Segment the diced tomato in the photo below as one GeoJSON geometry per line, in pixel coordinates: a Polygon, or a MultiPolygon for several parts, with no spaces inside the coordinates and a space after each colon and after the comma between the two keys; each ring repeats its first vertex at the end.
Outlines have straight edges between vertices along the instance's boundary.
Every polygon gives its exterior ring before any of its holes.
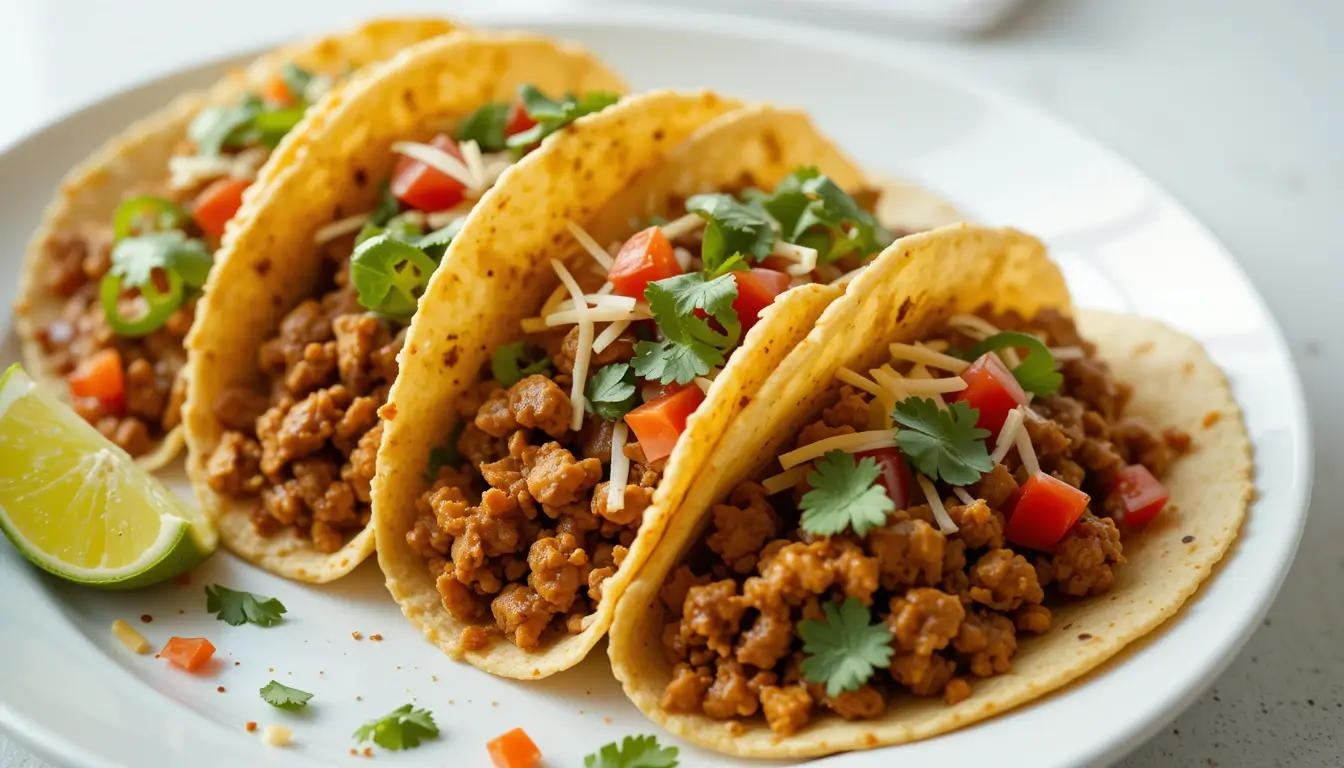
{"type": "Polygon", "coordinates": [[[670,455],[680,435],[685,431],[687,420],[705,399],[704,393],[697,386],[689,386],[674,392],[663,395],[626,413],[625,420],[640,444],[648,461],[654,461],[670,455]]]}
{"type": "Polygon", "coordinates": [[[284,79],[278,75],[274,75],[263,86],[260,94],[263,100],[270,104],[280,107],[288,107],[294,105],[294,97],[284,79]]]}
{"type": "Polygon", "coordinates": [[[495,768],[534,768],[540,764],[541,752],[522,728],[515,728],[488,742],[487,747],[495,768]]]}
{"type": "Polygon", "coordinates": [[[206,638],[188,638],[172,637],[167,642],[158,656],[185,669],[190,672],[196,672],[206,665],[212,657],[216,649],[206,638]]]}
{"type": "Polygon", "coordinates": [[[1015,544],[1042,551],[1051,551],[1075,523],[1091,501],[1089,495],[1044,472],[1037,472],[1016,492],[1009,502],[1010,513],[1004,528],[1005,539],[1015,544]]]}
{"type": "Polygon", "coordinates": [[[516,102],[511,105],[505,129],[505,137],[514,135],[530,129],[538,123],[529,116],[522,104],[516,102]]]}
{"type": "Polygon", "coordinates": [[[243,194],[249,185],[249,181],[239,179],[225,178],[213,182],[198,195],[193,205],[193,217],[205,233],[217,238],[223,236],[227,222],[232,219],[241,206],[243,194]]]}
{"type": "Polygon", "coordinates": [[[885,488],[888,496],[894,503],[896,509],[904,509],[909,506],[910,490],[913,483],[911,472],[900,450],[896,446],[865,451],[855,454],[856,460],[868,457],[874,458],[882,472],[878,480],[885,488]]]}
{"type": "Polygon", "coordinates": [[[967,388],[955,394],[954,401],[963,401],[979,412],[977,426],[991,432],[991,443],[998,434],[1012,409],[1028,402],[1027,395],[1013,375],[993,353],[987,353],[976,360],[960,375],[967,383],[967,388]]]}
{"type": "MultiPolygon", "coordinates": [[[[392,194],[407,205],[420,210],[432,212],[451,208],[463,200],[465,188],[461,182],[413,158],[401,156],[395,167],[390,185],[392,194]]],[[[463,159],[456,142],[446,134],[439,134],[428,143],[460,160],[463,159]]]]}
{"type": "Polygon", "coordinates": [[[1117,504],[1122,516],[1122,523],[1133,526],[1142,526],[1151,521],[1165,506],[1169,498],[1168,492],[1143,464],[1133,464],[1125,467],[1117,473],[1111,484],[1107,507],[1112,511],[1117,504]]]}
{"type": "Polygon", "coordinates": [[[768,269],[780,272],[785,272],[790,267],[794,266],[798,263],[790,259],[778,256],[768,256],[760,262],[761,266],[768,269]]]}
{"type": "Polygon", "coordinates": [[[732,305],[745,332],[755,325],[761,312],[772,303],[778,295],[789,289],[790,276],[782,272],[761,268],[753,268],[748,271],[737,271],[732,273],[737,284],[738,294],[732,305]]]}
{"type": "Polygon", "coordinates": [[[657,226],[652,226],[635,234],[625,241],[617,255],[608,275],[608,280],[613,284],[615,293],[641,300],[649,283],[679,275],[682,271],[676,259],[671,245],[657,226]]]}
{"type": "Polygon", "coordinates": [[[119,353],[115,348],[108,348],[100,351],[80,362],[74,371],[69,374],[67,379],[71,394],[75,397],[95,398],[106,412],[121,413],[125,402],[125,380],[124,371],[119,353]]]}

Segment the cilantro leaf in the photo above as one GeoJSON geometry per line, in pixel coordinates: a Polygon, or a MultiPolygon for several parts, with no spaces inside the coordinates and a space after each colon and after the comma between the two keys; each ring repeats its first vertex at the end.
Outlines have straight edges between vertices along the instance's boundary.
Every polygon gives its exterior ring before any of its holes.
{"type": "Polygon", "coordinates": [[[624,417],[636,404],[637,389],[634,372],[630,365],[622,363],[603,366],[588,380],[585,390],[585,397],[590,412],[607,421],[615,422],[624,417]]]}
{"type": "Polygon", "coordinates": [[[506,131],[509,120],[511,105],[506,102],[491,102],[483,105],[467,116],[458,127],[456,139],[459,143],[474,139],[483,152],[495,152],[505,149],[506,131]]]}
{"type": "Polygon", "coordinates": [[[770,254],[774,246],[775,234],[770,216],[759,205],[740,202],[728,194],[699,194],[688,199],[686,205],[687,211],[696,213],[706,220],[701,255],[706,271],[713,275],[718,275],[734,269],[747,269],[746,256],[758,262],[770,254]]]}
{"type": "Polygon", "coordinates": [[[463,423],[459,423],[451,430],[447,439],[444,443],[432,448],[429,452],[426,469],[421,475],[427,484],[432,484],[437,480],[440,469],[445,466],[456,466],[461,464],[463,460],[457,446],[458,441],[465,426],[463,423]]]}
{"type": "Polygon", "coordinates": [[[872,676],[876,668],[888,666],[892,655],[891,634],[883,623],[872,624],[869,610],[857,598],[848,597],[838,609],[834,603],[824,603],[824,620],[805,620],[798,623],[798,633],[804,642],[803,651],[805,655],[800,670],[807,681],[825,685],[827,695],[833,697],[845,691],[856,691],[872,676]]]}
{"type": "Polygon", "coordinates": [[[172,230],[163,232],[152,232],[121,239],[113,246],[109,273],[122,277],[124,287],[137,287],[148,284],[155,268],[175,273],[182,278],[183,285],[196,289],[204,285],[213,263],[211,255],[201,240],[187,237],[182,231],[172,230]]]}
{"type": "Polygon", "coordinates": [[[802,511],[801,526],[807,532],[823,536],[833,536],[851,527],[860,538],[872,528],[884,525],[888,513],[895,510],[895,504],[887,494],[884,486],[876,482],[882,471],[874,458],[867,457],[857,461],[854,456],[843,451],[835,450],[827,453],[815,464],[815,470],[807,475],[806,481],[812,488],[799,499],[802,511]]]}
{"type": "Polygon", "coordinates": [[[660,341],[640,341],[635,346],[634,371],[642,378],[655,379],[664,384],[675,382],[685,384],[725,363],[727,353],[739,342],[742,327],[732,306],[737,296],[737,283],[730,274],[707,280],[703,273],[689,273],[650,283],[644,294],[652,314],[664,338],[660,341]],[[705,317],[697,316],[697,309],[716,321],[724,331],[715,330],[705,317]]]}
{"type": "Polygon", "coordinates": [[[301,103],[306,102],[306,93],[314,77],[311,73],[292,62],[286,62],[281,66],[280,75],[293,101],[301,103]]]}
{"type": "Polygon", "coordinates": [[[529,376],[551,370],[551,360],[540,350],[522,341],[518,341],[500,346],[493,354],[490,362],[492,375],[499,386],[506,388],[529,376]]]}
{"type": "Polygon", "coordinates": [[[970,352],[972,361],[989,352],[1009,347],[1020,347],[1028,350],[1028,355],[1012,372],[1020,385],[1026,390],[1042,397],[1054,394],[1062,384],[1063,380],[1062,374],[1055,369],[1055,361],[1047,346],[1037,337],[1026,333],[1006,331],[988,337],[976,345],[970,352]]]}
{"type": "Polygon", "coordinates": [[[247,140],[257,141],[268,147],[274,148],[303,118],[306,111],[304,107],[288,107],[277,109],[265,110],[257,112],[252,119],[249,132],[246,136],[247,140]]]}
{"type": "Polygon", "coordinates": [[[994,468],[984,441],[991,433],[975,426],[980,412],[963,402],[952,403],[947,410],[939,409],[932,399],[910,397],[897,403],[892,418],[904,428],[897,431],[895,439],[898,447],[920,471],[931,478],[940,479],[952,485],[968,485],[978,481],[982,473],[990,471],[994,468]]]}
{"type": "Polygon", "coordinates": [[[850,254],[867,255],[875,253],[894,241],[894,236],[879,224],[874,216],[860,207],[855,200],[828,177],[819,173],[816,168],[803,167],[783,179],[770,194],[756,194],[759,204],[779,222],[786,241],[817,250],[819,263],[829,263],[850,254]]]}
{"type": "Polygon", "coordinates": [[[419,247],[399,239],[386,232],[361,242],[355,249],[350,261],[350,280],[356,289],[359,303],[367,309],[395,317],[409,317],[414,314],[418,300],[438,265],[438,261],[419,247]]]}
{"type": "Polygon", "coordinates": [[[241,104],[228,107],[220,106],[208,107],[200,111],[188,126],[188,137],[195,146],[198,155],[210,157],[219,156],[224,148],[241,144],[256,115],[260,110],[259,104],[254,100],[246,100],[241,104]]]}
{"type": "Polygon", "coordinates": [[[440,228],[426,234],[417,240],[415,244],[437,261],[441,261],[448,247],[461,231],[466,221],[466,217],[459,216],[440,228]]]}
{"type": "Polygon", "coordinates": [[[287,709],[298,709],[306,707],[309,700],[313,698],[313,694],[284,685],[272,679],[267,685],[260,689],[260,695],[263,700],[275,707],[287,709]]]}
{"type": "Polygon", "coordinates": [[[534,86],[525,83],[519,87],[519,99],[527,114],[537,125],[506,138],[505,145],[521,153],[582,116],[600,111],[617,102],[620,97],[614,93],[595,91],[586,93],[580,98],[568,93],[559,102],[550,99],[534,86]]]}
{"type": "Polygon", "coordinates": [[[626,736],[619,745],[614,742],[602,746],[598,752],[584,756],[584,768],[675,768],[679,765],[678,754],[679,750],[675,747],[663,747],[659,745],[656,736],[648,735],[626,736]]]}
{"type": "Polygon", "coordinates": [[[249,623],[264,627],[271,627],[281,621],[281,615],[287,612],[285,606],[276,598],[256,595],[248,592],[231,590],[217,583],[204,587],[207,598],[207,612],[216,614],[217,619],[237,627],[249,623]]]}
{"type": "Polygon", "coordinates": [[[423,739],[439,737],[439,730],[429,710],[413,709],[412,704],[406,704],[383,717],[361,726],[353,735],[358,744],[372,739],[377,745],[389,750],[400,750],[418,747],[423,739]]]}

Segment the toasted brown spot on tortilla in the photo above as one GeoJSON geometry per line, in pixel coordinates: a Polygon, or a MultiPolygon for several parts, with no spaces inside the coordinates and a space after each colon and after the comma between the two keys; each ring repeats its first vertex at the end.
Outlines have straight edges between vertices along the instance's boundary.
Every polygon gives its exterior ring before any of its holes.
{"type": "Polygon", "coordinates": [[[254,264],[253,268],[258,275],[265,276],[268,274],[272,266],[272,261],[268,258],[263,258],[254,264]]]}
{"type": "Polygon", "coordinates": [[[445,366],[455,366],[459,358],[460,349],[457,345],[453,345],[450,349],[445,352],[443,356],[443,362],[445,366]]]}
{"type": "Polygon", "coordinates": [[[1194,541],[1196,537],[1192,535],[1186,535],[1181,539],[1182,543],[1188,544],[1194,541]]]}
{"type": "Polygon", "coordinates": [[[1211,428],[1218,423],[1222,415],[1220,411],[1210,411],[1203,416],[1202,424],[1205,429],[1211,428]]]}
{"type": "Polygon", "coordinates": [[[1136,346],[1133,350],[1133,356],[1141,356],[1150,353],[1155,347],[1155,343],[1151,341],[1146,341],[1136,346]]]}
{"type": "Polygon", "coordinates": [[[364,187],[368,181],[368,175],[364,168],[356,168],[353,174],[354,183],[359,187],[364,187]]]}
{"type": "Polygon", "coordinates": [[[897,317],[898,322],[903,321],[909,312],[914,306],[914,302],[910,299],[905,299],[901,304],[898,310],[897,317]]]}
{"type": "Polygon", "coordinates": [[[1092,639],[1093,635],[1087,632],[1078,634],[1077,639],[1080,641],[1086,641],[1092,639]]]}

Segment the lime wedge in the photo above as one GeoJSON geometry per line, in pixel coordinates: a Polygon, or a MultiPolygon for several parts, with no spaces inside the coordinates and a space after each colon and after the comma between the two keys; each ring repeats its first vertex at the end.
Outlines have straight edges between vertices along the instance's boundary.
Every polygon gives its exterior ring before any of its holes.
{"type": "Polygon", "coordinates": [[[0,379],[0,529],[30,562],[64,579],[98,588],[123,589],[142,587],[169,579],[202,562],[217,546],[217,534],[208,519],[176,497],[134,462],[128,454],[109,441],[50,393],[35,384],[16,363],[0,379]]]}

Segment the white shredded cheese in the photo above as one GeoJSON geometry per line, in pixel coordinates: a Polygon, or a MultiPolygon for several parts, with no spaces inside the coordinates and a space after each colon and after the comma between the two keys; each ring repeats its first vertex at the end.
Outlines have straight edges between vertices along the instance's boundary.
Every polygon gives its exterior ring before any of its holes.
{"type": "Polygon", "coordinates": [[[1015,442],[1023,467],[1027,470],[1028,476],[1034,475],[1040,471],[1040,466],[1028,433],[1023,427],[1016,432],[1015,442]]]}
{"type": "Polygon", "coordinates": [[[870,369],[869,373],[873,380],[879,384],[894,401],[905,400],[909,395],[904,386],[905,380],[887,366],[880,368],[870,369]]]}
{"type": "Polygon", "coordinates": [[[773,495],[782,491],[795,487],[804,481],[806,477],[812,470],[811,462],[793,468],[765,479],[761,483],[768,495],[773,495]]]}
{"type": "Polygon", "coordinates": [[[402,141],[394,143],[391,148],[394,153],[410,157],[454,179],[475,193],[483,189],[482,180],[475,177],[463,162],[445,151],[434,146],[417,142],[402,141]]]}
{"type": "Polygon", "coordinates": [[[576,431],[581,430],[586,405],[584,390],[591,358],[594,335],[593,320],[590,316],[590,310],[582,299],[583,293],[579,285],[567,268],[559,260],[551,259],[551,265],[570,293],[575,305],[574,312],[578,315],[579,335],[572,372],[572,381],[570,397],[572,407],[571,430],[576,431]]]}
{"type": "MultiPolygon", "coordinates": [[[[431,230],[436,230],[447,226],[458,219],[465,218],[470,212],[475,203],[468,201],[464,202],[445,210],[423,214],[422,221],[422,226],[426,226],[431,230]]],[[[421,215],[414,210],[399,214],[404,217],[411,217],[421,215]]]]}
{"type": "MultiPolygon", "coordinates": [[[[625,296],[597,293],[583,295],[584,302],[589,306],[595,308],[609,308],[627,311],[633,311],[637,304],[637,299],[625,296]]],[[[564,299],[556,305],[553,311],[558,312],[575,310],[574,302],[569,299],[564,299]]]]}
{"type": "Polygon", "coordinates": [[[593,345],[593,350],[595,354],[600,354],[618,338],[620,334],[627,329],[632,322],[628,320],[620,320],[612,323],[605,328],[596,338],[593,345]]]}
{"type": "Polygon", "coordinates": [[[614,284],[610,282],[606,282],[595,292],[599,295],[608,295],[612,294],[615,288],[614,284]]]}
{"type": "Polygon", "coordinates": [[[691,234],[704,226],[706,220],[696,213],[691,212],[658,227],[667,240],[671,241],[691,234]]]}
{"type": "Polygon", "coordinates": [[[683,272],[690,272],[695,258],[691,252],[685,248],[676,246],[673,250],[674,257],[683,272]]]}
{"type": "Polygon", "coordinates": [[[876,397],[881,397],[886,393],[881,386],[875,382],[848,368],[842,366],[836,371],[836,376],[841,382],[862,390],[876,397]]]}
{"type": "Polygon", "coordinates": [[[895,447],[895,433],[891,430],[872,430],[867,431],[834,436],[809,444],[779,456],[780,466],[785,469],[790,469],[802,463],[811,461],[824,455],[829,451],[838,450],[855,453],[889,447],[895,447]]]}
{"type": "Polygon", "coordinates": [[[318,74],[310,78],[304,89],[302,96],[307,101],[311,103],[317,102],[331,89],[334,84],[334,79],[327,75],[318,74]]]}
{"type": "Polygon", "coordinates": [[[993,462],[1001,463],[1008,452],[1014,444],[1018,432],[1022,426],[1024,415],[1022,407],[1018,407],[1009,412],[996,440],[995,449],[990,457],[993,462]]]}
{"type": "Polygon", "coordinates": [[[513,164],[513,160],[510,151],[503,151],[492,153],[483,154],[483,170],[482,181],[484,189],[494,185],[498,180],[513,164]]]}
{"type": "Polygon", "coordinates": [[[572,221],[566,221],[566,226],[575,239],[603,270],[608,271],[612,268],[614,262],[610,254],[605,250],[580,226],[572,221]]]}
{"type": "Polygon", "coordinates": [[[276,724],[270,724],[265,727],[262,732],[261,737],[262,742],[267,746],[283,748],[291,745],[292,731],[287,727],[276,724]]]}
{"type": "Polygon", "coordinates": [[[945,534],[951,534],[959,531],[958,527],[948,514],[933,482],[923,474],[919,474],[916,479],[923,491],[935,519],[941,532],[945,534]]]}
{"type": "Polygon", "coordinates": [[[1018,367],[1022,363],[1015,349],[1008,347],[998,350],[994,353],[999,356],[1001,360],[1010,371],[1018,367]]]}
{"type": "Polygon", "coordinates": [[[143,636],[123,620],[118,619],[111,624],[111,633],[120,643],[133,653],[142,655],[150,651],[150,644],[143,636]]]}
{"type": "Polygon", "coordinates": [[[785,242],[781,240],[776,240],[771,255],[781,257],[797,263],[785,269],[789,275],[800,276],[809,274],[816,269],[818,256],[817,250],[785,242]]]}
{"type": "Polygon", "coordinates": [[[939,394],[955,393],[966,389],[967,385],[965,381],[959,377],[953,377],[930,379],[921,379],[913,377],[901,381],[908,394],[928,397],[939,394]]]}
{"type": "MultiPolygon", "coordinates": [[[[912,368],[909,379],[924,380],[931,379],[932,377],[926,366],[922,364],[917,364],[912,368]]],[[[947,409],[947,405],[939,391],[928,391],[924,393],[928,398],[932,399],[938,408],[943,410],[947,409]]],[[[952,391],[958,391],[965,388],[965,381],[957,377],[949,379],[951,381],[959,382],[962,386],[952,391]]],[[[906,384],[907,389],[912,389],[916,384],[907,379],[906,384]]]]}
{"type": "Polygon", "coordinates": [[[707,394],[714,381],[704,377],[697,377],[693,379],[693,383],[704,392],[707,394]]]}
{"type": "Polygon", "coordinates": [[[170,180],[169,185],[172,190],[191,189],[207,181],[223,177],[251,181],[255,179],[259,169],[269,156],[269,150],[263,147],[255,147],[231,156],[227,155],[214,157],[198,156],[174,156],[169,159],[170,180]]]}
{"type": "Polygon", "coordinates": [[[949,318],[948,324],[968,336],[978,341],[983,340],[1000,332],[1000,330],[991,323],[984,319],[975,315],[959,314],[949,318]]]}
{"type": "Polygon", "coordinates": [[[562,301],[565,301],[569,294],[567,287],[562,284],[556,287],[543,304],[540,314],[541,318],[553,313],[557,310],[562,301]]]}
{"type": "Polygon", "coordinates": [[[628,429],[627,424],[622,420],[613,425],[611,440],[611,458],[610,467],[611,473],[608,489],[607,505],[609,510],[618,511],[624,509],[625,493],[629,477],[630,461],[623,449],[627,441],[628,429]]]}
{"type": "Polygon", "coordinates": [[[950,347],[950,343],[944,339],[937,339],[925,342],[918,342],[916,345],[917,347],[929,349],[935,352],[946,352],[950,347]]]}
{"type": "Polygon", "coordinates": [[[959,486],[953,486],[952,489],[954,493],[965,506],[970,506],[976,504],[976,499],[967,491],[965,487],[959,486]]]}
{"type": "Polygon", "coordinates": [[[649,319],[653,316],[648,310],[637,307],[631,310],[609,307],[589,307],[585,306],[585,312],[581,315],[577,307],[555,312],[542,318],[546,327],[552,327],[575,324],[580,322],[585,318],[592,322],[614,322],[622,320],[631,321],[649,319]]]}
{"type": "Polygon", "coordinates": [[[1086,358],[1085,350],[1081,347],[1077,346],[1064,346],[1062,347],[1052,347],[1048,349],[1056,362],[1060,362],[1070,360],[1078,360],[1086,358]]]}
{"type": "Polygon", "coordinates": [[[918,363],[956,373],[960,373],[969,367],[969,362],[935,351],[931,348],[902,343],[894,343],[889,346],[890,355],[895,359],[918,363]]]}
{"type": "Polygon", "coordinates": [[[485,169],[481,151],[478,144],[475,140],[468,140],[459,143],[458,148],[462,155],[467,169],[476,182],[478,188],[483,190],[489,186],[485,180],[485,169]]]}
{"type": "Polygon", "coordinates": [[[314,244],[319,246],[338,238],[360,231],[370,218],[370,213],[363,213],[337,220],[320,228],[314,235],[314,244]]]}

